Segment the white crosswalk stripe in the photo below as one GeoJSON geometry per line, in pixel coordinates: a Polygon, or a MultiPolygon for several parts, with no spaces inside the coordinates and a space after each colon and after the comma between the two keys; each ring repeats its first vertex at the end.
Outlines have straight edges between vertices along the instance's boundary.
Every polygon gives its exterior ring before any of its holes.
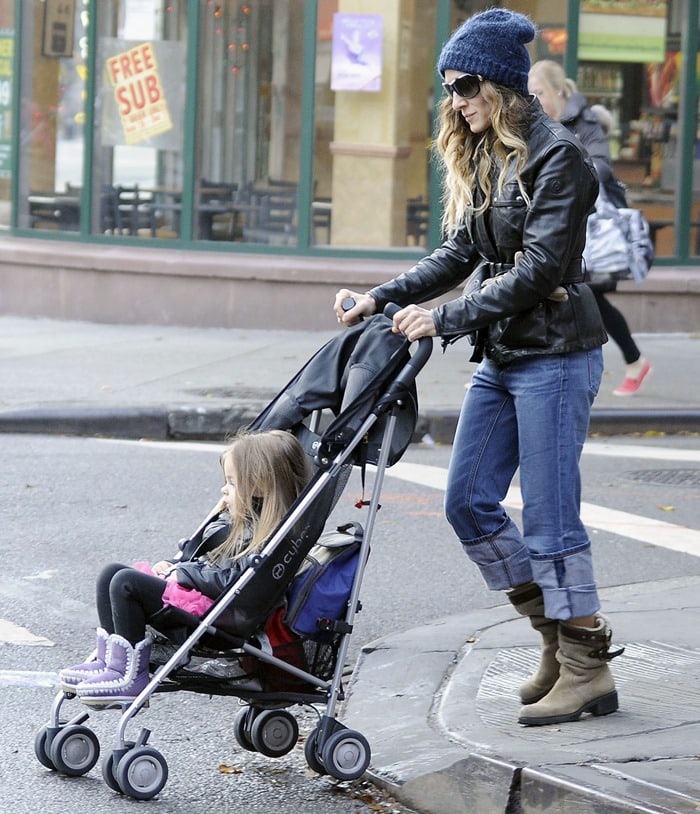
{"type": "Polygon", "coordinates": [[[52,688],[59,686],[58,674],[54,672],[31,671],[9,670],[0,670],[0,687],[47,687],[52,688]]]}
{"type": "MultiPolygon", "coordinates": [[[[585,526],[609,532],[670,550],[700,556],[700,531],[655,519],[603,507],[591,503],[581,502],[581,516],[585,526]]],[[[444,491],[448,472],[443,468],[425,465],[399,462],[390,469],[387,474],[400,479],[444,491]]],[[[511,487],[504,502],[505,507],[518,510],[522,509],[522,499],[520,491],[517,487],[511,487]]]]}
{"type": "Polygon", "coordinates": [[[37,646],[50,647],[54,646],[54,642],[46,638],[33,634],[27,629],[4,619],[0,619],[0,644],[8,644],[28,646],[37,646]]]}
{"type": "MultiPolygon", "coordinates": [[[[581,508],[582,519],[587,526],[674,551],[700,556],[700,531],[674,524],[583,502],[581,508]]],[[[700,450],[691,450],[643,444],[628,444],[611,442],[606,440],[588,440],[584,446],[583,455],[601,456],[679,462],[700,462],[700,450]]],[[[445,468],[401,461],[387,470],[386,476],[396,478],[444,491],[447,475],[445,468]]],[[[174,446],[191,451],[223,450],[223,445],[174,442],[149,442],[156,446],[174,446]]],[[[509,508],[522,509],[522,499],[518,488],[512,486],[504,503],[509,508]]],[[[144,443],[141,441],[127,441],[107,439],[99,439],[104,443],[144,443]]]]}

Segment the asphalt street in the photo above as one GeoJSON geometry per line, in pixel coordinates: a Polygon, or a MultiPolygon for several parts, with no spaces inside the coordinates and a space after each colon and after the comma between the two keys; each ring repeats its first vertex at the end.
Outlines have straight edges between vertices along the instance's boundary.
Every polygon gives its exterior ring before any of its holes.
{"type": "MultiPolygon", "coordinates": [[[[607,587],[601,594],[618,640],[625,643],[626,655],[613,665],[623,698],[619,713],[534,732],[515,725],[513,682],[529,669],[538,649],[526,625],[504,604],[414,627],[374,642],[363,651],[351,682],[345,713],[373,742],[370,776],[408,806],[426,814],[570,812],[696,812],[700,773],[696,756],[700,714],[695,676],[700,652],[700,577],[689,575],[607,587]]],[[[0,431],[218,440],[254,416],[331,334],[275,331],[235,331],[134,326],[109,326],[1,317],[0,322],[0,373],[4,385],[0,405],[0,431]]],[[[650,438],[662,433],[698,433],[698,335],[670,334],[636,337],[654,369],[640,394],[623,400],[611,395],[623,372],[617,348],[605,346],[606,373],[590,424],[593,437],[623,431],[650,438]]],[[[438,346],[419,379],[419,419],[416,438],[427,445],[448,441],[472,370],[465,347],[456,345],[442,353],[438,346]]],[[[647,517],[637,534],[640,541],[664,533],[694,557],[700,552],[699,521],[683,526],[647,517]]],[[[697,478],[698,458],[690,444],[685,469],[697,478]]]]}

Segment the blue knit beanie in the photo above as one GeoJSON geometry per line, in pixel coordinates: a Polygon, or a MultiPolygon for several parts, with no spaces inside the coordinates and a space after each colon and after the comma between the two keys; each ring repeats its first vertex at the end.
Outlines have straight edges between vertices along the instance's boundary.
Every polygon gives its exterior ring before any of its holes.
{"type": "Polygon", "coordinates": [[[496,83],[513,89],[524,95],[528,95],[528,75],[531,63],[525,44],[533,40],[536,32],[534,24],[525,15],[504,9],[493,8],[473,16],[464,22],[454,33],[441,51],[437,67],[443,78],[447,69],[473,74],[477,74],[496,83]]]}

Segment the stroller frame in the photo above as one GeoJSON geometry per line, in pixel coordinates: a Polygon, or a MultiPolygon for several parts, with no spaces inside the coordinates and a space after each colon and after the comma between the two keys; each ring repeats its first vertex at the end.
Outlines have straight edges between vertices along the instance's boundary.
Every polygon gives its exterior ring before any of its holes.
{"type": "MultiPolygon", "coordinates": [[[[167,783],[168,766],[160,752],[147,744],[151,731],[142,726],[135,740],[126,740],[127,727],[155,693],[185,690],[213,695],[236,696],[247,705],[239,711],[234,724],[234,736],[241,747],[277,758],[291,751],[298,739],[298,724],[286,707],[296,705],[312,707],[320,717],[317,726],[307,738],[304,748],[306,761],[312,770],[343,780],[359,779],[369,766],[372,751],[366,737],[336,720],[337,704],[344,699],[343,670],[356,613],[360,610],[359,598],[387,467],[398,414],[404,407],[403,398],[432,353],[432,339],[419,339],[415,351],[370,411],[355,434],[337,453],[330,453],[319,440],[318,472],[262,549],[256,563],[264,562],[296,529],[315,500],[352,464],[355,452],[379,419],[386,416],[371,490],[364,533],[344,619],[333,622],[334,662],[331,678],[319,677],[254,645],[245,631],[237,636],[215,625],[256,575],[257,564],[247,569],[201,619],[179,609],[168,609],[192,630],[166,661],[158,667],[141,693],[132,702],[107,705],[101,709],[121,709],[114,749],[103,759],[102,777],[112,790],[143,801],[155,797],[167,783]],[[218,678],[178,677],[177,670],[188,664],[193,650],[208,635],[227,646],[219,654],[250,657],[310,686],[310,691],[269,691],[235,683],[223,684],[218,678]],[[315,708],[325,703],[322,713],[315,708]]],[[[95,733],[85,725],[90,713],[84,710],[67,721],[60,720],[63,703],[77,696],[60,689],[52,702],[48,723],[37,732],[34,746],[36,758],[46,767],[70,776],[80,776],[91,770],[99,759],[100,745],[95,733]]],[[[296,540],[305,555],[318,537],[320,531],[306,540],[296,540]]],[[[320,410],[311,414],[308,429],[315,433],[320,421],[320,410]]],[[[391,305],[384,312],[391,317],[391,305]]],[[[301,535],[309,529],[308,521],[301,535]]]]}

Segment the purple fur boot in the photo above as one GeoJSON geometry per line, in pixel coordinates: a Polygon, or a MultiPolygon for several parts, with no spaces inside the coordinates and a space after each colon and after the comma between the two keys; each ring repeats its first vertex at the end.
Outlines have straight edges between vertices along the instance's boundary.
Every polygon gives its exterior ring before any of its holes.
{"type": "Polygon", "coordinates": [[[133,646],[123,637],[114,633],[110,638],[110,653],[107,668],[104,673],[91,677],[77,685],[76,690],[78,696],[83,703],[89,706],[101,707],[117,703],[129,703],[135,699],[149,682],[149,664],[151,640],[147,638],[133,646]]]}
{"type": "Polygon", "coordinates": [[[59,672],[59,681],[62,689],[65,693],[74,694],[78,684],[87,679],[105,673],[109,656],[109,636],[103,628],[96,628],[96,648],[84,663],[65,668],[59,672]]]}

